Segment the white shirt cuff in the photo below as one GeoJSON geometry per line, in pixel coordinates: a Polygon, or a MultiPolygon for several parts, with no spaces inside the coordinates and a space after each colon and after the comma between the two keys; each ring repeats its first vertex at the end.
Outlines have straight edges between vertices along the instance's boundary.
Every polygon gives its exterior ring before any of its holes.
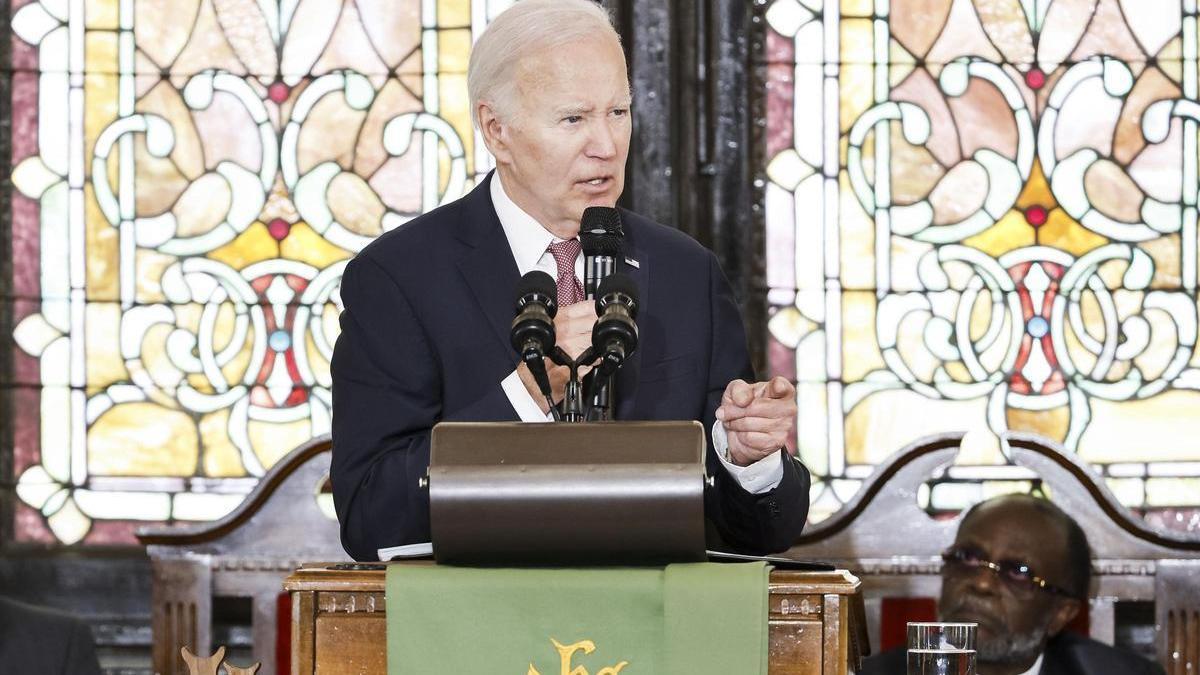
{"type": "Polygon", "coordinates": [[[523,422],[547,422],[552,421],[552,417],[548,414],[542,412],[540,407],[529,392],[520,378],[519,373],[515,370],[501,382],[501,386],[519,418],[523,422]]]}
{"type": "Polygon", "coordinates": [[[725,469],[750,494],[762,494],[774,489],[781,483],[784,474],[780,451],[769,455],[747,466],[740,466],[730,462],[727,435],[722,422],[717,420],[712,427],[712,436],[714,448],[718,457],[725,469]]]}

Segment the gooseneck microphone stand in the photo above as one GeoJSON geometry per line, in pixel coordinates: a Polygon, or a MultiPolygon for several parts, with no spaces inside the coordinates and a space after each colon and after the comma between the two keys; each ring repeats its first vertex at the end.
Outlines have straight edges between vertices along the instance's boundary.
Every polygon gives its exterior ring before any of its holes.
{"type": "Polygon", "coordinates": [[[572,422],[591,421],[593,417],[590,407],[585,413],[584,402],[584,394],[579,375],[579,368],[594,361],[595,357],[590,347],[577,359],[571,359],[567,353],[557,346],[550,357],[555,364],[568,366],[570,373],[566,385],[561,416],[561,421],[572,422]]]}

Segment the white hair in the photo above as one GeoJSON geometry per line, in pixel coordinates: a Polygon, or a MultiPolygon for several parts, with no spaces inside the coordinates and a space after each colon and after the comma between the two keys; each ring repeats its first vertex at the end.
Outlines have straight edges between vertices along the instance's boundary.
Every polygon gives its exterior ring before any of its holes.
{"type": "Polygon", "coordinates": [[[474,45],[469,59],[467,84],[473,123],[479,128],[478,107],[480,102],[490,103],[500,117],[510,115],[520,60],[531,53],[596,36],[611,36],[619,45],[620,39],[607,12],[591,0],[519,0],[490,23],[474,45]]]}

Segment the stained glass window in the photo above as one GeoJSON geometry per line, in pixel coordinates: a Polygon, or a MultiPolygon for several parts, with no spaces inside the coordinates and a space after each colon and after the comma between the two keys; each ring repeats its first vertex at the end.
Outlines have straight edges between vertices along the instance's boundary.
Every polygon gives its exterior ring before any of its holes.
{"type": "Polygon", "coordinates": [[[210,520],[230,511],[263,473],[294,446],[330,428],[330,349],[337,335],[340,273],[346,261],[373,237],[465,192],[491,163],[471,130],[465,85],[467,56],[474,37],[513,0],[44,0],[12,3],[14,333],[16,386],[15,453],[18,540],[57,543],[129,543],[139,521],[210,520]]]}
{"type": "Polygon", "coordinates": [[[800,455],[820,479],[813,492],[815,518],[826,516],[851,497],[874,466],[922,434],[960,430],[975,432],[956,470],[962,480],[926,497],[952,509],[1028,475],[1004,463],[998,433],[1021,429],[1049,436],[1097,468],[1117,497],[1161,525],[1200,530],[1200,437],[1200,356],[1197,352],[1197,26],[1194,0],[773,0],[765,6],[768,133],[767,238],[772,369],[798,381],[800,408],[797,437],[800,455]]]}

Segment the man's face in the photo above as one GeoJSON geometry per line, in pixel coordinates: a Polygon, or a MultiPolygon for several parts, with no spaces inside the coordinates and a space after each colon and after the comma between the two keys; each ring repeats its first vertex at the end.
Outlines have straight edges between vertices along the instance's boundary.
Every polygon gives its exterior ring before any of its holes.
{"type": "Polygon", "coordinates": [[[623,52],[612,37],[600,36],[557,48],[541,50],[522,60],[516,78],[515,98],[506,117],[496,124],[498,142],[491,147],[501,168],[504,188],[515,203],[558,236],[575,236],[584,208],[595,205],[613,207],[622,191],[631,131],[630,96],[623,52]]]}
{"type": "MultiPolygon", "coordinates": [[[[943,581],[940,608],[943,621],[978,622],[977,651],[980,663],[1018,663],[1031,661],[1043,650],[1046,640],[1059,632],[1075,613],[1070,609],[1075,602],[1029,584],[1012,580],[986,567],[974,569],[948,562],[942,571],[943,581]]],[[[977,551],[983,559],[993,562],[1012,561],[1027,564],[1035,575],[1058,587],[1068,586],[1069,574],[1066,535],[1061,525],[1033,507],[1025,504],[1002,501],[980,507],[959,529],[954,547],[977,551]]]]}

